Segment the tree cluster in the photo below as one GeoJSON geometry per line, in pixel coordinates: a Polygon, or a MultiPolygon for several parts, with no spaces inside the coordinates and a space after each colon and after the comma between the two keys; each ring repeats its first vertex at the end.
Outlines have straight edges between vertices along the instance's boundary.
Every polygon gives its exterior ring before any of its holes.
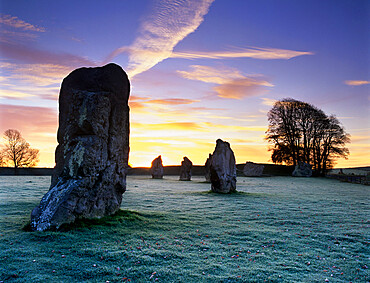
{"type": "Polygon", "coordinates": [[[323,111],[308,103],[288,98],[275,103],[273,107],[268,113],[269,126],[266,132],[266,140],[272,144],[271,150],[272,154],[271,158],[274,163],[293,165],[303,162],[311,164],[314,172],[318,175],[324,175],[327,169],[331,168],[337,158],[342,157],[347,158],[349,151],[344,145],[350,141],[349,134],[347,134],[337,118],[333,115],[327,116],[323,111]]]}
{"type": "Polygon", "coordinates": [[[7,129],[4,133],[5,144],[3,148],[0,152],[0,166],[13,166],[14,168],[23,167],[31,167],[36,166],[39,161],[39,150],[30,148],[29,144],[21,135],[19,131],[12,129],[7,129]]]}

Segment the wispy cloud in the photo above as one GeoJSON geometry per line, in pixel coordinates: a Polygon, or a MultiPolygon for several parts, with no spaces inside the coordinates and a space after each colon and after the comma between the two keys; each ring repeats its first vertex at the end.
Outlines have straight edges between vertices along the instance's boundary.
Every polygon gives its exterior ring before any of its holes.
{"type": "Polygon", "coordinates": [[[208,12],[210,6],[214,0],[157,0],[152,12],[142,24],[139,35],[130,47],[121,47],[111,53],[107,60],[108,61],[123,52],[129,52],[129,61],[127,69],[129,76],[132,77],[151,68],[160,62],[170,57],[175,46],[188,35],[196,30],[203,21],[204,17],[208,12]]]}
{"type": "MultiPolygon", "coordinates": [[[[143,113],[153,112],[162,113],[162,115],[164,110],[167,114],[170,107],[172,112],[174,106],[178,106],[189,105],[200,101],[200,100],[181,98],[172,98],[154,99],[146,97],[131,96],[129,102],[131,109],[135,109],[136,113],[139,111],[143,113]]],[[[185,113],[189,112],[194,110],[187,108],[180,111],[185,113]]]]}
{"type": "Polygon", "coordinates": [[[36,133],[37,135],[41,135],[52,134],[55,136],[57,128],[57,113],[54,109],[43,107],[38,107],[24,106],[4,104],[0,104],[0,134],[4,132],[7,128],[13,128],[17,129],[22,132],[25,136],[32,136],[36,133]]]}
{"type": "Polygon", "coordinates": [[[5,99],[20,100],[24,100],[24,103],[27,103],[27,100],[37,98],[56,101],[59,95],[59,87],[41,87],[28,85],[27,87],[23,86],[13,85],[9,88],[4,88],[0,87],[0,98],[5,99]]]}
{"type": "Polygon", "coordinates": [[[290,59],[294,57],[305,55],[313,55],[313,52],[301,51],[288,50],[284,49],[270,48],[266,48],[252,47],[250,48],[235,48],[235,50],[225,51],[203,52],[174,52],[171,54],[171,58],[196,59],[217,59],[240,58],[244,58],[267,59],[290,59]]]}
{"type": "Polygon", "coordinates": [[[241,117],[241,118],[229,116],[213,115],[207,115],[208,118],[222,120],[230,121],[234,121],[238,123],[243,122],[254,122],[256,121],[256,117],[244,118],[241,117]]]}
{"type": "Polygon", "coordinates": [[[9,79],[15,79],[20,81],[24,81],[39,86],[45,86],[61,82],[62,80],[72,69],[71,67],[61,65],[53,64],[18,64],[6,63],[0,62],[0,66],[3,70],[7,70],[10,74],[6,77],[9,79]]]}
{"type": "Polygon", "coordinates": [[[194,103],[199,102],[199,100],[188,99],[178,98],[170,98],[158,99],[154,99],[147,97],[145,97],[131,96],[129,102],[131,107],[138,109],[138,108],[151,107],[153,104],[156,105],[172,106],[183,105],[193,104],[194,103]]]}
{"type": "Polygon", "coordinates": [[[22,20],[15,16],[1,14],[0,17],[0,24],[3,24],[10,27],[23,30],[26,31],[41,32],[45,32],[45,28],[36,26],[26,22],[22,20]]]}
{"type": "Polygon", "coordinates": [[[18,100],[19,99],[27,99],[33,97],[33,95],[29,93],[21,91],[14,90],[2,89],[0,87],[0,98],[14,99],[18,100]]]}
{"type": "Polygon", "coordinates": [[[14,60],[16,62],[26,63],[33,64],[53,64],[57,65],[73,67],[90,66],[96,66],[96,63],[86,58],[80,56],[67,53],[57,53],[39,49],[31,46],[27,46],[19,44],[3,43],[0,47],[0,51],[3,58],[14,60]]]}
{"type": "Polygon", "coordinates": [[[59,86],[62,80],[72,69],[71,67],[51,64],[17,64],[0,62],[0,67],[5,75],[0,80],[4,80],[0,87],[0,97],[4,99],[26,99],[38,97],[43,99],[56,100],[58,96],[59,86]]]}
{"type": "Polygon", "coordinates": [[[203,125],[193,122],[175,122],[171,123],[164,123],[148,124],[136,123],[132,123],[132,127],[134,127],[137,129],[155,131],[174,131],[172,130],[183,131],[185,130],[190,131],[201,131],[204,129],[203,125]]]}
{"type": "Polygon", "coordinates": [[[243,79],[238,79],[232,80],[227,83],[214,87],[213,90],[217,92],[219,97],[233,99],[240,99],[257,95],[263,93],[266,89],[262,87],[270,86],[274,86],[268,82],[262,79],[256,78],[250,78],[246,77],[243,79]]]}
{"type": "Polygon", "coordinates": [[[0,52],[2,59],[0,66],[2,70],[2,80],[7,83],[1,84],[1,94],[2,98],[17,99],[27,98],[33,95],[47,99],[55,99],[56,95],[54,90],[50,91],[50,85],[55,84],[59,84],[65,76],[75,68],[85,66],[96,66],[97,64],[81,56],[65,53],[61,53],[40,49],[33,44],[30,40],[34,39],[39,35],[35,34],[46,31],[43,27],[39,27],[26,22],[14,16],[6,15],[0,15],[0,52]],[[19,90],[25,85],[28,85],[28,89],[19,90]]]}
{"type": "Polygon", "coordinates": [[[223,98],[240,99],[252,96],[259,94],[265,90],[265,87],[272,87],[273,85],[260,75],[255,75],[247,76],[243,74],[238,70],[233,68],[215,68],[207,66],[191,65],[192,71],[176,71],[183,77],[192,80],[196,80],[208,83],[218,84],[218,86],[212,87],[218,96],[223,98]]]}
{"type": "Polygon", "coordinates": [[[344,83],[347,85],[354,86],[358,86],[370,84],[370,81],[362,80],[346,80],[344,83]]]}
{"type": "Polygon", "coordinates": [[[153,104],[170,105],[177,105],[192,104],[196,102],[199,102],[199,100],[186,99],[178,98],[169,98],[167,99],[157,99],[148,101],[148,102],[153,104]]]}
{"type": "Polygon", "coordinates": [[[192,70],[188,71],[177,71],[178,74],[187,79],[200,81],[208,83],[223,84],[227,83],[231,80],[242,79],[246,78],[237,69],[221,67],[216,69],[212,67],[207,66],[195,65],[190,65],[192,70]]]}
{"type": "Polygon", "coordinates": [[[226,109],[224,108],[220,108],[204,107],[189,107],[191,108],[187,108],[186,110],[197,111],[204,113],[204,111],[221,111],[226,109]]]}
{"type": "Polygon", "coordinates": [[[18,45],[22,41],[28,42],[34,40],[39,37],[40,33],[45,32],[45,28],[36,26],[26,22],[14,16],[8,15],[0,14],[0,42],[3,44],[10,44],[16,42],[18,45]]]}
{"type": "Polygon", "coordinates": [[[28,41],[36,39],[38,37],[36,34],[28,32],[12,31],[4,29],[1,29],[0,32],[1,37],[0,40],[1,43],[9,43],[7,44],[14,42],[14,40],[18,41],[28,41]]]}
{"type": "Polygon", "coordinates": [[[172,131],[191,132],[195,131],[200,132],[213,132],[236,131],[249,131],[260,132],[264,133],[266,131],[266,127],[262,126],[249,126],[229,125],[219,124],[208,122],[182,122],[160,123],[139,123],[133,122],[131,127],[138,131],[142,131],[143,136],[153,133],[150,131],[155,131],[160,135],[164,133],[175,136],[179,134],[172,131]]]}
{"type": "Polygon", "coordinates": [[[260,98],[263,100],[262,103],[263,105],[272,106],[277,102],[277,100],[268,98],[260,98]]]}
{"type": "Polygon", "coordinates": [[[31,95],[35,95],[44,99],[56,99],[58,90],[51,89],[51,85],[59,85],[64,77],[70,72],[77,67],[86,66],[95,66],[95,63],[85,58],[70,54],[56,53],[39,49],[29,46],[18,44],[6,43],[2,43],[0,47],[0,52],[4,61],[0,61],[0,67],[2,71],[1,78],[3,82],[1,86],[2,98],[19,99],[26,98],[31,95]],[[20,86],[28,85],[27,89],[20,90],[20,86]]]}

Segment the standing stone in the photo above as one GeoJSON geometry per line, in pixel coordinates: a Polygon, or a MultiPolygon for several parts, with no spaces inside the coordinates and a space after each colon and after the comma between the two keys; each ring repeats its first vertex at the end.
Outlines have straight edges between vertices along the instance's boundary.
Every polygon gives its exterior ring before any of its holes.
{"type": "Polygon", "coordinates": [[[122,200],[122,195],[126,189],[126,171],[128,167],[129,145],[129,109],[128,104],[130,85],[127,75],[119,65],[109,64],[103,67],[91,68],[81,68],[73,71],[62,82],[59,99],[59,115],[58,144],[55,155],[56,163],[49,191],[45,194],[40,203],[31,213],[31,229],[41,231],[52,229],[57,229],[63,224],[72,222],[79,218],[98,218],[115,213],[120,207],[122,200]]]}
{"type": "Polygon", "coordinates": [[[370,185],[370,172],[367,172],[367,174],[365,178],[364,183],[366,185],[370,185]]]}
{"type": "Polygon", "coordinates": [[[297,177],[311,177],[312,175],[312,167],[310,164],[303,162],[299,161],[297,165],[296,165],[294,170],[292,174],[292,176],[297,177]]]}
{"type": "Polygon", "coordinates": [[[211,182],[210,171],[211,162],[212,158],[212,154],[209,154],[209,156],[206,161],[205,164],[205,176],[206,182],[210,183],[211,182]]]}
{"type": "Polygon", "coordinates": [[[186,157],[184,157],[182,163],[181,161],[180,176],[180,180],[183,181],[190,181],[191,179],[191,170],[193,165],[191,161],[186,157]]]}
{"type": "Polygon", "coordinates": [[[262,176],[262,174],[264,169],[264,165],[258,164],[251,162],[246,162],[245,167],[244,165],[243,172],[244,176],[251,177],[258,177],[262,176]]]}
{"type": "Polygon", "coordinates": [[[217,193],[230,193],[236,191],[236,170],[235,157],[233,152],[230,147],[230,144],[219,139],[216,142],[216,147],[212,155],[211,163],[210,168],[211,190],[217,193]]]}
{"type": "Polygon", "coordinates": [[[152,178],[155,179],[163,179],[163,166],[161,156],[159,156],[152,161],[151,170],[152,178]]]}

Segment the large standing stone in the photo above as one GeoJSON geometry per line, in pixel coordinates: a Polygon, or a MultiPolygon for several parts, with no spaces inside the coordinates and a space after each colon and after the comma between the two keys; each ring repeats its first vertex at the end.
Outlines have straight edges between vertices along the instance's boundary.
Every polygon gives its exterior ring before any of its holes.
{"type": "Polygon", "coordinates": [[[212,158],[212,154],[209,154],[209,156],[206,161],[205,164],[205,176],[206,182],[210,183],[211,182],[210,171],[211,162],[212,158]]]}
{"type": "Polygon", "coordinates": [[[126,189],[126,171],[128,166],[129,144],[129,112],[128,101],[130,89],[130,85],[127,75],[118,65],[110,64],[103,67],[93,68],[81,68],[72,72],[63,80],[59,98],[59,115],[58,144],[55,155],[56,164],[49,191],[45,194],[40,203],[31,213],[31,229],[41,231],[51,229],[57,229],[63,224],[72,222],[78,218],[94,218],[112,214],[118,210],[122,201],[122,195],[126,189]]]}
{"type": "Polygon", "coordinates": [[[246,162],[245,167],[244,165],[243,172],[244,176],[251,177],[258,177],[262,176],[264,168],[264,165],[258,164],[251,162],[246,162]]]}
{"type": "Polygon", "coordinates": [[[186,157],[184,157],[182,163],[181,161],[180,176],[180,180],[183,181],[190,181],[191,179],[191,170],[193,165],[191,161],[186,157]]]}
{"type": "Polygon", "coordinates": [[[310,164],[303,162],[298,162],[298,163],[295,167],[294,172],[293,170],[292,176],[297,177],[311,177],[312,175],[312,167],[310,164]]]}
{"type": "Polygon", "coordinates": [[[235,157],[233,152],[230,147],[230,144],[219,139],[216,142],[216,147],[212,155],[211,163],[210,168],[211,190],[218,193],[230,193],[236,191],[236,170],[235,157]]]}
{"type": "Polygon", "coordinates": [[[163,166],[161,156],[159,156],[152,161],[151,170],[152,178],[155,179],[162,179],[163,177],[163,171],[164,173],[163,166]]]}

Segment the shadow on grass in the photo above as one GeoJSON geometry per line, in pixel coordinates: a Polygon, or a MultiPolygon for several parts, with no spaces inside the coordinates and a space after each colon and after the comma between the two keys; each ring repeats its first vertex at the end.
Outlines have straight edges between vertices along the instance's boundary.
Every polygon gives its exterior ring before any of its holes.
{"type": "MultiPolygon", "coordinates": [[[[135,225],[139,226],[141,222],[142,223],[148,223],[152,217],[157,219],[162,216],[159,214],[146,214],[128,210],[118,210],[114,215],[107,216],[100,218],[89,219],[85,218],[78,219],[72,223],[64,224],[57,229],[51,231],[67,232],[72,230],[85,229],[89,229],[100,226],[116,226],[124,224],[122,223],[135,225]]],[[[21,230],[28,232],[33,232],[31,228],[30,221],[21,230]]]]}

